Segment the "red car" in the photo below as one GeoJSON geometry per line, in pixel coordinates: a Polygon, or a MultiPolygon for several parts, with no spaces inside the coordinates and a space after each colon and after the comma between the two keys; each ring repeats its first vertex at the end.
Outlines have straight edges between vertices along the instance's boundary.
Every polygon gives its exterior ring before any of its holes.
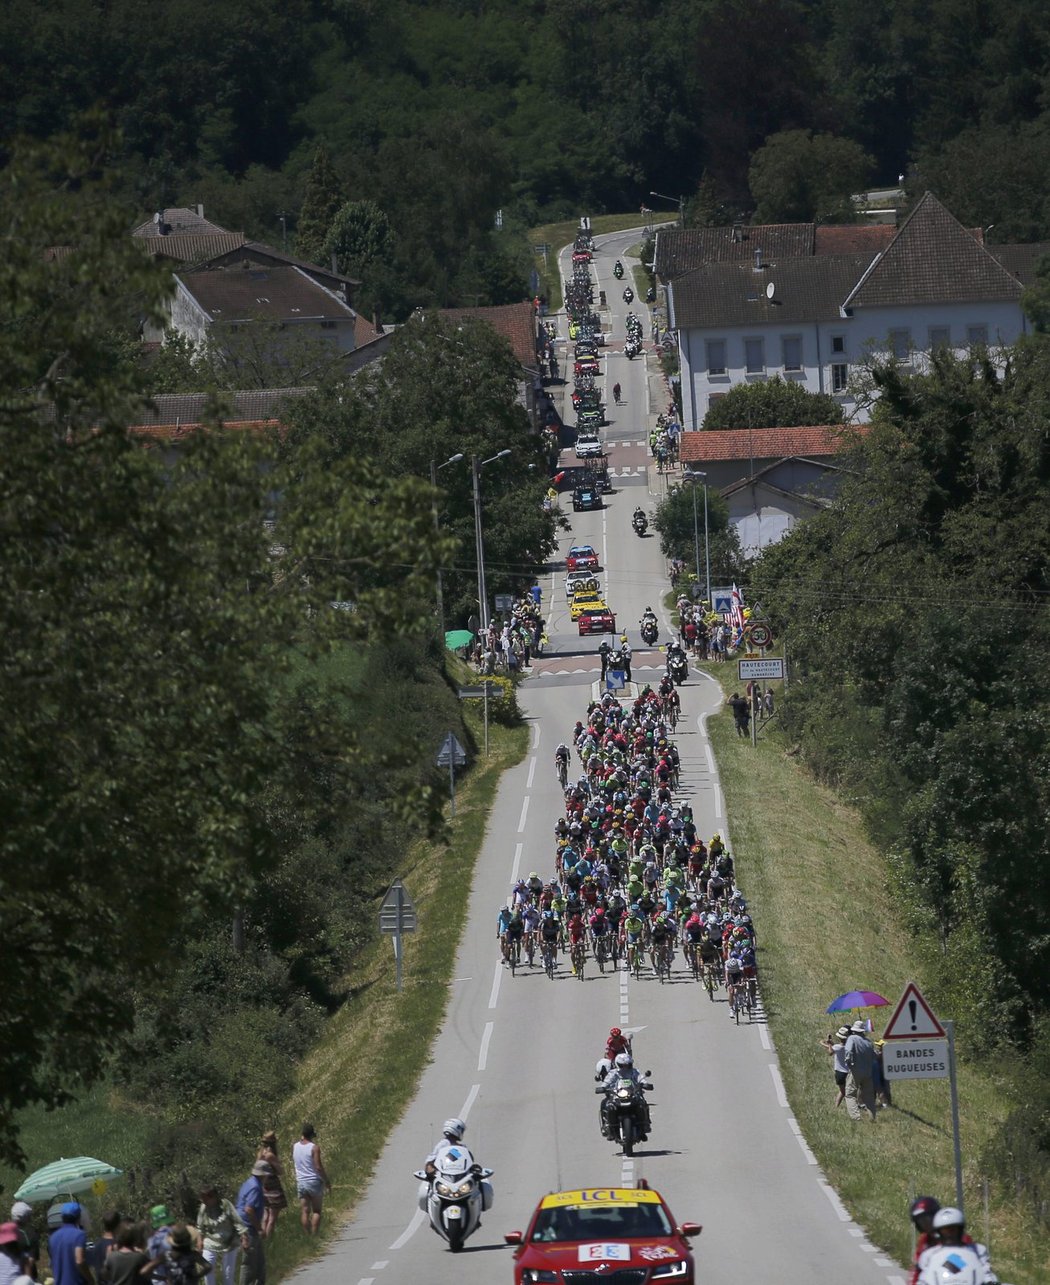
{"type": "Polygon", "coordinates": [[[598,556],[592,546],[588,545],[571,546],[566,556],[566,567],[568,571],[598,569],[600,564],[598,556]]]}
{"type": "Polygon", "coordinates": [[[662,1282],[694,1285],[694,1261],[687,1238],[698,1235],[702,1228],[696,1223],[677,1224],[664,1200],[642,1180],[637,1188],[598,1188],[553,1193],[540,1200],[526,1232],[505,1233],[505,1242],[515,1246],[515,1285],[533,1285],[538,1282],[561,1285],[601,1285],[601,1281],[626,1285],[658,1285],[662,1282]]]}
{"type": "Polygon", "coordinates": [[[577,620],[579,636],[584,636],[597,633],[616,633],[615,617],[610,608],[606,607],[598,610],[585,610],[580,613],[577,620]]]}

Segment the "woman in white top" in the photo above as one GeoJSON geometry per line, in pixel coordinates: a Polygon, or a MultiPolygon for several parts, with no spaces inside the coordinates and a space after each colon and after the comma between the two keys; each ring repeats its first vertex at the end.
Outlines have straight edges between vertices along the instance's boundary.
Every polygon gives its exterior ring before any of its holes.
{"type": "Polygon", "coordinates": [[[834,1105],[837,1107],[843,1104],[847,1074],[847,1068],[845,1062],[845,1042],[850,1034],[850,1027],[843,1026],[838,1029],[833,1038],[830,1034],[826,1040],[820,1042],[827,1052],[833,1056],[833,1067],[834,1079],[837,1086],[837,1095],[834,1105]]]}
{"type": "Polygon", "coordinates": [[[292,1150],[298,1193],[301,1205],[301,1223],[306,1234],[316,1234],[320,1223],[324,1192],[331,1192],[331,1184],[322,1161],[320,1149],[315,1140],[316,1132],[312,1124],[306,1122],[302,1128],[301,1137],[292,1150]]]}

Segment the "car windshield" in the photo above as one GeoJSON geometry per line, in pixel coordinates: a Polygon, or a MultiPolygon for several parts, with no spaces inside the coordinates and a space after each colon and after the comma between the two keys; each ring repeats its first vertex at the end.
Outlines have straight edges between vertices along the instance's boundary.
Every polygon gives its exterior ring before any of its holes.
{"type": "Polygon", "coordinates": [[[662,1205],[655,1203],[618,1203],[614,1205],[566,1206],[540,1209],[530,1238],[534,1242],[611,1241],[636,1237],[652,1238],[672,1235],[673,1229],[662,1205]]]}

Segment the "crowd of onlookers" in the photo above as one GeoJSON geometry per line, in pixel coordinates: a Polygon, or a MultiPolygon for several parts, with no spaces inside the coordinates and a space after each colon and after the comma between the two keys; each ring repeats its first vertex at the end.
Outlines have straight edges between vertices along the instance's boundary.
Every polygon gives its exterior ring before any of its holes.
{"type": "MultiPolygon", "coordinates": [[[[237,1285],[240,1268],[240,1285],[266,1285],[266,1242],[273,1234],[282,1211],[289,1206],[275,1132],[263,1134],[251,1170],[232,1199],[208,1183],[183,1205],[185,1217],[176,1218],[167,1203],[154,1204],[145,1218],[132,1218],[114,1207],[102,1214],[100,1231],[94,1235],[89,1211],[76,1199],[55,1202],[46,1212],[46,1229],[38,1227],[32,1205],[19,1199],[13,1204],[10,1221],[0,1225],[0,1285],[191,1285],[210,1277],[209,1285],[237,1285]]],[[[306,1123],[291,1155],[302,1230],[311,1236],[319,1230],[325,1193],[332,1190],[312,1125],[306,1123]]]]}

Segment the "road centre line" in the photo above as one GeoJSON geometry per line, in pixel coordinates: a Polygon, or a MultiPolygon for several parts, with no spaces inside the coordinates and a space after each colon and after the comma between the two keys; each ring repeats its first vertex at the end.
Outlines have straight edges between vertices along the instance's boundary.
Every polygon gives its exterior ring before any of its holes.
{"type": "Polygon", "coordinates": [[[465,1121],[468,1117],[471,1109],[480,1091],[480,1084],[474,1084],[471,1088],[459,1115],[459,1118],[465,1121]]]}
{"type": "Polygon", "coordinates": [[[384,1269],[388,1264],[389,1260],[380,1260],[372,1264],[372,1271],[378,1271],[384,1269]]]}
{"type": "Polygon", "coordinates": [[[497,1004],[499,992],[503,971],[503,963],[502,959],[497,959],[495,967],[495,973],[488,1005],[489,1010],[495,1008],[497,1004]]]}
{"type": "MultiPolygon", "coordinates": [[[[422,1210],[417,1209],[405,1230],[388,1248],[393,1251],[399,1250],[409,1241],[422,1224],[426,1216],[422,1210]]],[[[358,1285],[371,1285],[372,1278],[368,1278],[359,1282],[358,1285]]]]}
{"type": "Polygon", "coordinates": [[[520,864],[524,845],[520,842],[516,844],[514,860],[512,870],[511,879],[512,883],[516,883],[519,876],[520,864]]]}
{"type": "Polygon", "coordinates": [[[526,822],[530,800],[530,795],[525,795],[523,799],[522,808],[517,829],[517,833],[524,833],[526,822]]]}
{"type": "Polygon", "coordinates": [[[533,786],[537,762],[537,758],[534,756],[530,759],[529,770],[526,785],[526,789],[531,789],[533,786]]]}
{"type": "Polygon", "coordinates": [[[493,1032],[494,1024],[491,1020],[486,1023],[480,1046],[477,1070],[480,1072],[486,1069],[489,1044],[493,1032]]]}

